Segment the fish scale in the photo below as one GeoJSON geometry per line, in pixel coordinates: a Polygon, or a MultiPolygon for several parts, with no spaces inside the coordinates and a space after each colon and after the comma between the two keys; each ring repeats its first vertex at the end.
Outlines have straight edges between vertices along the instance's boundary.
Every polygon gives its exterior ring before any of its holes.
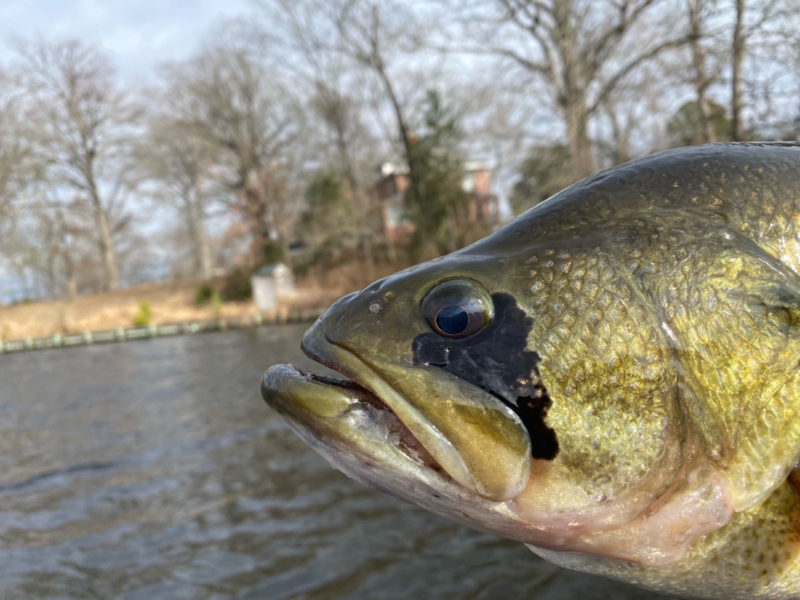
{"type": "Polygon", "coordinates": [[[608,500],[642,482],[648,476],[645,465],[654,463],[667,454],[663,421],[669,413],[670,405],[653,401],[644,417],[639,411],[620,410],[620,403],[642,397],[662,397],[670,369],[669,359],[651,342],[658,334],[658,325],[641,307],[631,304],[634,294],[627,282],[620,279],[610,260],[591,245],[586,250],[571,248],[570,262],[580,264],[579,268],[566,270],[555,261],[546,261],[536,275],[552,284],[543,287],[531,303],[532,315],[545,314],[550,325],[534,326],[535,346],[542,356],[541,373],[555,398],[570,398],[569,402],[555,403],[548,415],[548,422],[558,433],[563,450],[555,462],[563,465],[569,476],[565,478],[567,489],[550,492],[573,500],[576,504],[591,496],[602,495],[608,500]],[[624,323],[629,312],[635,314],[637,328],[624,347],[615,345],[612,333],[617,324],[624,323]],[[575,413],[591,406],[592,419],[610,424],[602,430],[575,427],[575,413]],[[652,367],[633,380],[620,379],[628,370],[621,365],[649,360],[652,367]],[[575,289],[573,303],[566,304],[555,282],[570,282],[570,289],[575,289]],[[590,325],[588,339],[572,334],[584,320],[590,325]],[[626,451],[632,444],[638,449],[636,454],[626,451]],[[570,274],[585,272],[580,280],[570,274]],[[574,285],[575,281],[589,282],[579,286],[574,285]],[[563,325],[574,320],[575,326],[563,325]]]}

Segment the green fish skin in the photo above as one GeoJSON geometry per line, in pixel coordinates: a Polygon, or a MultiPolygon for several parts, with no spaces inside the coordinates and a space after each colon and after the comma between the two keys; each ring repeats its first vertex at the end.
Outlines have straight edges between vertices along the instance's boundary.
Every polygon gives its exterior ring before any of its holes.
{"type": "Polygon", "coordinates": [[[350,379],[340,380],[302,372],[289,365],[272,366],[262,379],[262,394],[299,435],[340,470],[360,482],[477,529],[525,543],[545,559],[568,568],[620,579],[655,591],[704,599],[800,599],[800,402],[800,147],[792,144],[720,144],[667,151],[608,170],[568,188],[472,246],[388,277],[337,301],[304,336],[306,354],[350,379]]]}

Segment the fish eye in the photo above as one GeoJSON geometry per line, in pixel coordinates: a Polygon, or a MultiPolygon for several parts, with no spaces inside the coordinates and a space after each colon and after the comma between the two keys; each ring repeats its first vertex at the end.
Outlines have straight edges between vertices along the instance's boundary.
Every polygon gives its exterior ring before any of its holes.
{"type": "Polygon", "coordinates": [[[449,280],[433,288],[423,300],[422,305],[422,311],[429,325],[437,334],[451,338],[463,338],[482,330],[491,320],[493,316],[493,306],[488,294],[471,282],[464,280],[449,280]]]}

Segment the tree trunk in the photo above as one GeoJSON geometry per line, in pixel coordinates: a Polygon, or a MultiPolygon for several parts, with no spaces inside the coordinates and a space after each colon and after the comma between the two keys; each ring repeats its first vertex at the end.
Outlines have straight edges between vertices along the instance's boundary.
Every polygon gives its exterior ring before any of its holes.
{"type": "Polygon", "coordinates": [[[400,102],[397,96],[391,81],[382,64],[377,67],[378,73],[383,82],[394,111],[398,128],[403,146],[407,164],[409,171],[408,177],[410,186],[412,193],[420,194],[418,171],[413,147],[415,140],[406,122],[400,102]]]}
{"type": "Polygon", "coordinates": [[[566,122],[568,141],[573,172],[577,179],[581,179],[594,173],[594,164],[589,136],[589,112],[587,104],[586,83],[586,57],[581,57],[574,20],[575,14],[574,3],[570,0],[557,0],[553,6],[553,16],[556,22],[555,43],[563,65],[562,81],[555,83],[560,86],[560,102],[566,122]]]}
{"type": "Polygon", "coordinates": [[[192,267],[192,274],[198,277],[202,277],[202,267],[200,251],[196,212],[195,206],[191,196],[192,191],[184,186],[182,199],[183,205],[183,210],[186,226],[186,231],[188,235],[191,249],[192,267]]]}
{"type": "Polygon", "coordinates": [[[89,188],[89,192],[99,236],[98,241],[104,275],[104,291],[113,291],[119,289],[119,277],[114,242],[108,218],[102,205],[90,162],[88,167],[84,173],[89,188]]]}
{"type": "Polygon", "coordinates": [[[202,194],[199,182],[191,189],[184,189],[184,203],[187,222],[187,228],[191,243],[194,275],[206,279],[210,278],[212,274],[212,260],[205,220],[205,213],[202,194]]]}
{"type": "Polygon", "coordinates": [[[693,62],[695,73],[695,86],[701,123],[702,142],[707,143],[712,143],[716,141],[712,122],[711,108],[706,93],[709,82],[706,72],[705,55],[702,45],[702,27],[700,13],[702,0],[688,0],[688,6],[690,18],[690,34],[693,62]]]}
{"type": "Polygon", "coordinates": [[[733,37],[732,58],[732,86],[731,109],[732,118],[731,123],[731,137],[733,141],[742,141],[744,137],[744,125],[742,115],[742,97],[743,93],[742,76],[742,68],[746,50],[746,38],[743,31],[745,7],[745,0],[736,0],[736,20],[733,37]]]}
{"type": "Polygon", "coordinates": [[[46,272],[48,292],[48,297],[55,300],[58,297],[57,280],[57,258],[59,254],[61,239],[61,232],[58,223],[51,221],[47,225],[45,234],[47,239],[46,260],[46,272]]]}
{"type": "Polygon", "coordinates": [[[198,241],[201,259],[201,271],[202,277],[207,279],[212,276],[213,268],[213,264],[211,250],[207,232],[204,214],[201,212],[198,224],[198,241]]]}
{"type": "Polygon", "coordinates": [[[584,96],[578,94],[578,97],[569,98],[564,110],[566,119],[570,154],[574,174],[579,180],[594,173],[594,166],[588,129],[589,125],[589,118],[584,96]]]}
{"type": "Polygon", "coordinates": [[[116,260],[116,255],[112,236],[106,215],[101,210],[97,216],[99,232],[99,247],[102,259],[105,281],[104,287],[106,291],[113,291],[119,289],[119,275],[116,260]]]}
{"type": "Polygon", "coordinates": [[[337,134],[340,159],[340,165],[349,188],[350,205],[353,211],[357,228],[362,239],[362,248],[365,262],[370,270],[375,265],[371,247],[373,238],[371,229],[368,199],[362,189],[353,164],[342,128],[337,127],[337,134]]]}
{"type": "Polygon", "coordinates": [[[608,117],[611,124],[614,143],[613,152],[613,160],[615,165],[624,163],[631,160],[631,156],[629,146],[629,130],[622,125],[619,121],[615,106],[608,106],[608,117]]]}
{"type": "Polygon", "coordinates": [[[77,294],[77,284],[74,273],[74,270],[70,269],[67,274],[67,278],[65,284],[65,295],[68,301],[73,301],[77,294]]]}
{"type": "Polygon", "coordinates": [[[77,283],[75,273],[75,265],[69,244],[67,241],[62,247],[61,257],[64,265],[66,279],[65,284],[64,293],[68,301],[73,301],[77,294],[77,283]]]}
{"type": "Polygon", "coordinates": [[[47,278],[48,296],[51,299],[55,299],[58,297],[56,265],[56,255],[57,249],[52,248],[48,251],[47,262],[47,269],[46,274],[47,278]]]}
{"type": "Polygon", "coordinates": [[[273,232],[272,221],[269,217],[267,200],[262,199],[258,190],[248,189],[243,192],[246,196],[245,205],[249,207],[249,227],[252,238],[251,254],[254,267],[262,264],[283,261],[289,263],[289,257],[287,249],[281,239],[277,240],[273,239],[273,232]]]}

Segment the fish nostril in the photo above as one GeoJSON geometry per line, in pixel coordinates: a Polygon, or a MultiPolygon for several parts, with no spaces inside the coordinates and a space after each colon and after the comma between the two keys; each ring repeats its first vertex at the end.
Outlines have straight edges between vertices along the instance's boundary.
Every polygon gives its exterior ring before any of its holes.
{"type": "Polygon", "coordinates": [[[336,328],[347,314],[350,301],[358,295],[358,292],[352,292],[336,300],[325,312],[319,320],[325,323],[321,327],[327,332],[336,328]]]}

